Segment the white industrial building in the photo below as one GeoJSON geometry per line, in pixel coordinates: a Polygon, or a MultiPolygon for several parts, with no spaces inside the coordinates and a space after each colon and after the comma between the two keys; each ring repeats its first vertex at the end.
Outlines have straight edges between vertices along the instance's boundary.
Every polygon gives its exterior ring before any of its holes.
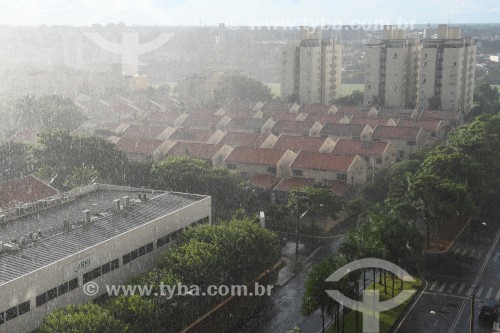
{"type": "Polygon", "coordinates": [[[82,286],[92,280],[100,286],[100,291],[95,297],[105,294],[105,284],[120,284],[148,269],[159,255],[172,244],[178,232],[190,225],[201,223],[211,223],[211,198],[207,196],[149,190],[109,185],[94,184],[75,191],[23,205],[12,210],[2,212],[0,224],[0,332],[31,332],[40,325],[44,317],[57,308],[71,304],[85,303],[93,298],[84,294],[82,286]]]}

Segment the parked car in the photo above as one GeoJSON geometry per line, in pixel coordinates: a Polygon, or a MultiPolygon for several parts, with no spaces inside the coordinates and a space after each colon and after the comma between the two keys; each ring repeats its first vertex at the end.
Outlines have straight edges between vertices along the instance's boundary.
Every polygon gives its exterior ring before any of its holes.
{"type": "Polygon", "coordinates": [[[498,320],[498,310],[499,304],[493,301],[486,301],[481,305],[481,309],[479,315],[479,320],[483,321],[492,322],[493,322],[498,320]]]}

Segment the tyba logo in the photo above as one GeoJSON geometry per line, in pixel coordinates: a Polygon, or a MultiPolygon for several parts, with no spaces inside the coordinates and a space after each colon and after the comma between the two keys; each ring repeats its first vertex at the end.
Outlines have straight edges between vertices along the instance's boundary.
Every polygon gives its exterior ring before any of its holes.
{"type": "Polygon", "coordinates": [[[108,41],[98,34],[96,33],[84,33],[88,38],[97,45],[109,52],[121,55],[122,67],[122,75],[133,75],[138,74],[139,62],[139,55],[153,51],[169,41],[173,37],[174,33],[163,33],[153,40],[146,43],[140,44],[139,43],[138,33],[122,33],[122,43],[120,44],[108,41]]]}
{"type": "MultiPolygon", "coordinates": [[[[378,290],[363,290],[362,302],[350,299],[345,296],[337,290],[327,290],[326,292],[337,302],[351,309],[362,312],[363,316],[363,332],[368,333],[374,333],[379,332],[379,313],[386,311],[398,306],[414,295],[415,290],[404,290],[392,299],[380,302],[378,290]]],[[[387,261],[375,258],[367,258],[352,262],[340,268],[326,279],[327,282],[337,282],[346,275],[351,272],[359,269],[370,268],[380,268],[393,273],[400,279],[406,282],[415,282],[415,279],[404,270],[398,266],[387,261]]]]}

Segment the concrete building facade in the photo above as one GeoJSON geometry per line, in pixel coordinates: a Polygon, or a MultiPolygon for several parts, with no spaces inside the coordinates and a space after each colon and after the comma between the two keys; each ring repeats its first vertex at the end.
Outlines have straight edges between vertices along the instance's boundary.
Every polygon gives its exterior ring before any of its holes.
{"type": "Polygon", "coordinates": [[[338,96],[341,83],[342,45],[338,44],[335,39],[322,39],[320,28],[313,31],[302,28],[302,40],[290,43],[284,46],[282,50],[282,66],[281,89],[282,98],[287,98],[291,97],[300,103],[309,104],[317,104],[331,105],[338,96]]]}
{"type": "Polygon", "coordinates": [[[425,39],[405,38],[402,30],[385,27],[384,39],[374,43],[367,44],[364,101],[365,105],[383,105],[388,107],[438,109],[468,113],[473,106],[473,97],[475,73],[476,43],[473,38],[461,38],[460,28],[451,28],[446,25],[439,25],[437,39],[425,39]]]}

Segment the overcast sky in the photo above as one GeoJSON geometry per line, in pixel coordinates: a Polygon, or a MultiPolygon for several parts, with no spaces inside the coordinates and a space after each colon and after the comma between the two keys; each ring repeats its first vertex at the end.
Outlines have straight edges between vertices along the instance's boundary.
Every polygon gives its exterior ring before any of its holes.
{"type": "Polygon", "coordinates": [[[500,2],[496,0],[479,1],[453,0],[416,0],[412,1],[390,0],[342,0],[191,0],[18,0],[0,0],[0,25],[25,25],[36,26],[41,24],[83,26],[95,23],[105,24],[111,22],[122,22],[128,25],[215,25],[223,21],[230,27],[265,25],[274,26],[279,25],[284,26],[338,24],[352,24],[375,25],[380,22],[396,24],[425,23],[500,23],[500,2]]]}

